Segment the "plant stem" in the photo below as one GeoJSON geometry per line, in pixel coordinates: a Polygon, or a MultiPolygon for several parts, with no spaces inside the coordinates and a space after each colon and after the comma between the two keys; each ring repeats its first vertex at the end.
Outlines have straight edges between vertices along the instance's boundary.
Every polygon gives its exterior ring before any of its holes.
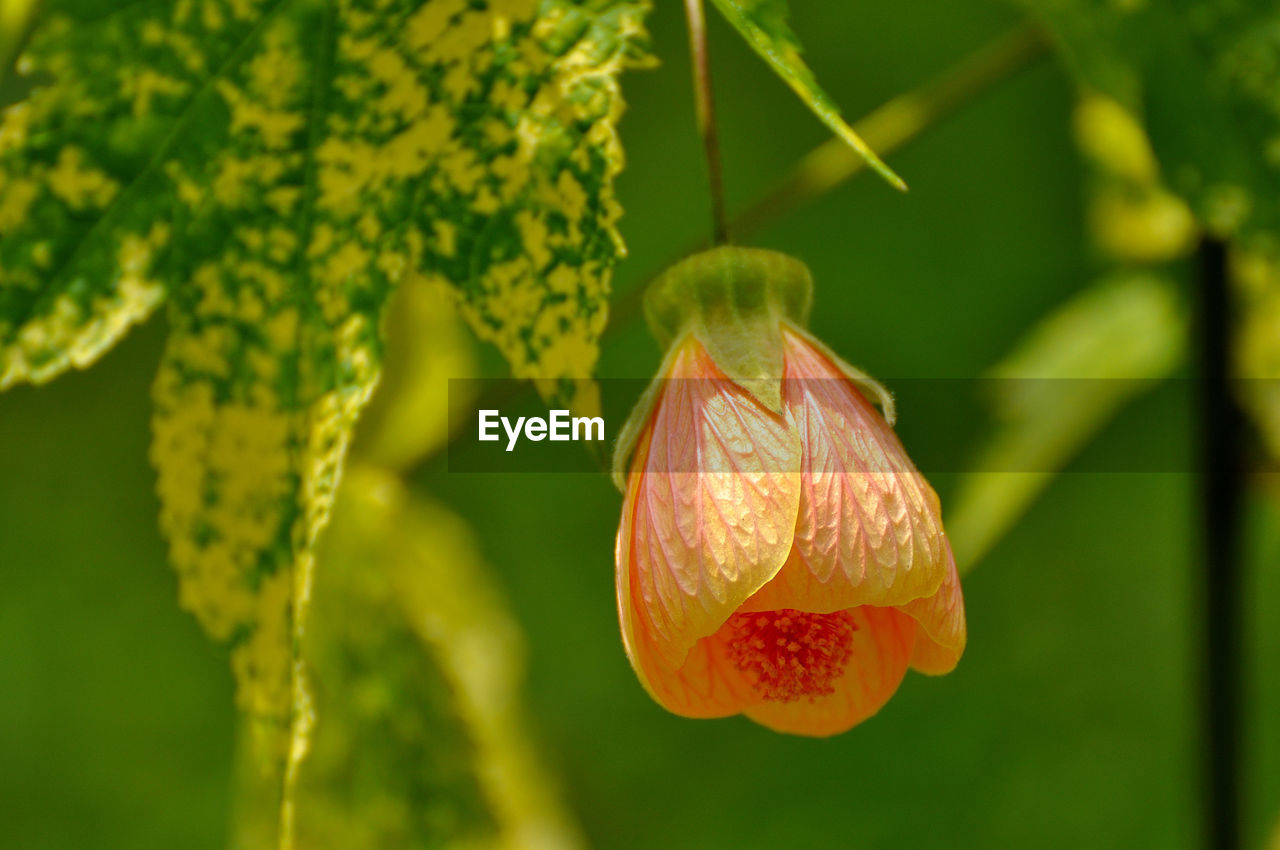
{"type": "MultiPolygon", "coordinates": [[[[916,89],[895,97],[852,125],[856,133],[882,155],[898,149],[945,116],[1044,53],[1048,46],[1040,27],[1028,23],[996,38],[916,89]]],[[[833,138],[804,156],[775,187],[750,204],[744,212],[731,221],[732,231],[740,236],[754,233],[866,170],[866,161],[840,138],[833,138]]],[[[644,289],[654,274],[645,277],[646,284],[634,285],[616,299],[605,337],[640,315],[644,289]]],[[[691,246],[685,255],[701,246],[691,246]]]]}
{"type": "Polygon", "coordinates": [[[712,205],[713,237],[714,244],[728,243],[728,228],[725,207],[722,170],[709,57],[705,27],[705,18],[702,0],[685,0],[693,78],[696,115],[708,166],[709,185],[712,205]]]}
{"type": "MultiPolygon", "coordinates": [[[[1046,42],[1038,27],[1026,24],[995,39],[913,91],[895,98],[852,125],[868,144],[883,154],[900,147],[937,121],[1045,53],[1046,42]],[[900,116],[914,113],[912,121],[890,120],[895,113],[900,116]],[[915,103],[914,111],[906,108],[915,103]]],[[[796,165],[776,188],[753,203],[732,224],[736,233],[752,233],[862,172],[864,162],[842,141],[834,140],[815,149],[796,165]],[[847,165],[837,165],[844,157],[849,161],[847,165]]],[[[661,271],[657,270],[620,294],[612,307],[610,321],[603,334],[606,339],[640,316],[644,286],[661,271]]],[[[499,408],[515,399],[513,393],[505,388],[485,392],[476,404],[485,408],[499,408]]],[[[718,155],[713,160],[718,175],[718,155]]],[[[429,464],[434,454],[419,464],[429,464]]],[[[702,246],[694,244],[685,254],[702,246]]],[[[498,386],[509,387],[508,381],[498,386]]]]}
{"type": "Polygon", "coordinates": [[[1214,850],[1239,849],[1239,773],[1241,686],[1240,600],[1241,596],[1240,523],[1244,479],[1241,451],[1243,421],[1230,389],[1231,315],[1225,244],[1206,238],[1200,249],[1200,305],[1201,423],[1203,446],[1201,460],[1201,490],[1203,525],[1204,582],[1203,707],[1202,724],[1205,795],[1205,846],[1214,850]]]}

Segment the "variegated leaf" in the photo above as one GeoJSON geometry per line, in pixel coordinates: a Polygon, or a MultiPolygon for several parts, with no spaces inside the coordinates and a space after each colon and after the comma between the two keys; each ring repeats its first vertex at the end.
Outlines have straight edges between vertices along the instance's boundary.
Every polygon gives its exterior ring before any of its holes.
{"type": "Polygon", "coordinates": [[[643,2],[596,0],[146,0],[129,3],[51,0],[19,66],[32,91],[0,117],[0,386],[48,380],[70,368],[87,366],[167,300],[169,336],[155,385],[154,445],[163,529],[181,579],[180,596],[213,638],[228,646],[265,775],[283,779],[282,804],[311,720],[297,653],[316,536],[326,521],[354,423],[379,378],[383,306],[397,281],[410,271],[448,290],[478,334],[501,348],[518,376],[534,378],[547,396],[566,393],[593,368],[611,268],[622,252],[610,183],[622,163],[614,126],[620,111],[617,72],[644,59],[643,2]]]}

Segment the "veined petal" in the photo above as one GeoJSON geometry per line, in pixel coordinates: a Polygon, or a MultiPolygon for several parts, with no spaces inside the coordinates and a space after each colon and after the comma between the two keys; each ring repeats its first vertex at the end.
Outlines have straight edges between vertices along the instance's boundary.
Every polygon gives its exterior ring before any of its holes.
{"type": "Polygon", "coordinates": [[[633,622],[629,653],[638,678],[652,698],[669,711],[689,718],[710,718],[725,717],[741,713],[745,706],[758,699],[741,672],[727,659],[725,642],[720,632],[698,640],[686,654],[683,664],[678,669],[669,665],[652,642],[642,611],[633,622]]]}
{"type": "Polygon", "coordinates": [[[778,576],[748,603],[748,611],[785,608],[829,612],[862,605],[897,606],[935,594],[945,579],[949,555],[935,493],[913,465],[891,428],[838,365],[794,328],[784,326],[785,358],[784,405],[803,443],[801,491],[794,552],[778,576]]]}
{"type": "Polygon", "coordinates": [[[789,702],[759,701],[745,708],[744,713],[753,720],[776,731],[820,737],[839,734],[875,714],[895,692],[905,674],[918,628],[914,620],[894,609],[863,606],[849,610],[856,628],[853,634],[852,651],[842,676],[834,682],[834,692],[811,700],[803,698],[789,702]]]}
{"type": "MultiPolygon", "coordinates": [[[[651,626],[644,610],[635,606],[631,590],[637,574],[631,557],[635,510],[642,476],[634,473],[629,479],[624,498],[624,508],[616,543],[616,584],[620,623],[624,648],[640,682],[653,699],[673,713],[698,718],[723,717],[739,713],[744,702],[750,698],[748,687],[738,672],[725,662],[723,645],[712,645],[713,638],[703,638],[689,652],[679,670],[668,663],[656,647],[651,636],[651,626]]],[[[636,451],[641,458],[648,454],[650,435],[646,430],[636,451]]]]}
{"type": "Polygon", "coordinates": [[[942,584],[936,592],[929,597],[916,600],[900,607],[901,611],[916,620],[920,625],[910,659],[911,668],[930,675],[941,675],[953,670],[964,650],[967,637],[965,613],[958,574],[950,544],[946,543],[947,572],[942,584]]]}
{"type": "Polygon", "coordinates": [[[632,603],[645,612],[653,645],[672,668],[678,668],[697,639],[713,634],[747,598],[776,575],[791,549],[800,494],[800,439],[784,420],[723,374],[694,336],[683,340],[654,410],[652,422],[633,461],[634,497],[628,485],[631,532],[629,561],[619,561],[619,570],[629,570],[632,603]]]}

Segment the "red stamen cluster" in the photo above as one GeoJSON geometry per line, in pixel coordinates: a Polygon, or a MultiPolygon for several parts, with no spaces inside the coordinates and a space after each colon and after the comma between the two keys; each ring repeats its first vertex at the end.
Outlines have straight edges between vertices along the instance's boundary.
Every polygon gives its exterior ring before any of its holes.
{"type": "Polygon", "coordinates": [[[729,658],[765,700],[791,702],[807,696],[811,701],[834,692],[834,683],[842,674],[851,654],[852,637],[857,626],[848,611],[825,614],[806,613],[791,608],[771,611],[735,614],[729,620],[730,635],[728,645],[729,658]]]}

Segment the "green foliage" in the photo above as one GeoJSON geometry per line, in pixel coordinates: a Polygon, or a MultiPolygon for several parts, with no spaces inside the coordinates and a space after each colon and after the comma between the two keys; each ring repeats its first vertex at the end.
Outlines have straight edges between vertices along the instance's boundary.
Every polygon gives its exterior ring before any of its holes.
{"type": "Polygon", "coordinates": [[[392,472],[356,461],[349,470],[321,547],[309,623],[303,639],[315,714],[306,758],[298,763],[289,819],[280,821],[278,789],[261,767],[249,729],[241,748],[232,846],[248,850],[286,845],[308,850],[359,848],[394,850],[446,847],[569,850],[583,846],[578,831],[565,811],[525,727],[521,689],[524,668],[522,634],[490,578],[466,523],[441,506],[413,495],[392,472]]]}
{"type": "Polygon", "coordinates": [[[1187,317],[1170,277],[1168,264],[1189,254],[1199,234],[1193,217],[1184,203],[1161,185],[1156,159],[1143,128],[1120,102],[1092,93],[1080,99],[1074,111],[1075,140],[1089,168],[1087,216],[1093,246],[1110,271],[1102,279],[1060,307],[1026,335],[988,374],[996,381],[992,404],[997,426],[981,448],[973,471],[962,478],[948,525],[961,571],[969,571],[1012,526],[1076,453],[1092,440],[1125,404],[1178,367],[1186,346],[1187,317]]]}
{"type": "Polygon", "coordinates": [[[1245,411],[1252,419],[1264,448],[1273,459],[1280,459],[1280,258],[1271,253],[1260,251],[1236,251],[1231,259],[1233,285],[1240,308],[1240,324],[1235,340],[1235,370],[1240,380],[1237,386],[1237,396],[1245,411]]]}
{"type": "Polygon", "coordinates": [[[1074,111],[1074,125],[1076,141],[1091,168],[1088,213],[1089,230],[1095,246],[1104,258],[1116,264],[1153,264],[1176,259],[1190,252],[1200,234],[1195,219],[1185,203],[1162,184],[1157,163],[1144,130],[1128,110],[1112,99],[1097,94],[1082,98],[1074,111]]]}
{"type": "Polygon", "coordinates": [[[1280,50],[1280,7],[1269,3],[1212,3],[1181,0],[1128,4],[1106,3],[1096,0],[1024,0],[1049,23],[1086,88],[1108,93],[1087,95],[1076,112],[1077,137],[1096,171],[1090,213],[1094,239],[1108,258],[1123,263],[1159,262],[1184,255],[1202,231],[1233,241],[1232,276],[1236,287],[1238,327],[1234,352],[1240,402],[1253,420],[1268,452],[1280,455],[1280,395],[1274,388],[1280,365],[1276,342],[1280,301],[1276,294],[1276,256],[1280,248],[1280,50]],[[1193,222],[1180,200],[1189,204],[1197,222],[1193,222]]]}
{"type": "Polygon", "coordinates": [[[339,508],[323,556],[304,652],[311,670],[318,719],[308,757],[301,768],[297,793],[299,848],[404,848],[449,845],[469,839],[491,839],[498,829],[487,808],[474,770],[478,762],[475,743],[456,709],[452,685],[412,628],[412,611],[402,609],[397,583],[409,577],[392,571],[397,566],[386,553],[397,535],[385,526],[390,512],[377,503],[358,504],[371,498],[357,468],[352,468],[341,502],[357,502],[351,510],[339,508]]]}
{"type": "Polygon", "coordinates": [[[821,88],[800,55],[800,44],[787,21],[788,8],[787,0],[713,0],[716,6],[752,47],[828,127],[849,145],[882,177],[897,189],[906,190],[906,183],[885,164],[840,115],[837,106],[821,88]]]}
{"type": "Polygon", "coordinates": [[[1280,7],[1266,2],[1219,3],[1208,0],[1156,0],[1120,3],[1109,0],[1021,0],[1048,24],[1083,84],[1114,97],[1141,117],[1170,187],[1189,202],[1202,222],[1217,235],[1246,234],[1272,239],[1280,226],[1280,162],[1276,141],[1280,136],[1280,99],[1276,95],[1276,76],[1280,69],[1280,7]]]}
{"type": "Polygon", "coordinates": [[[73,366],[87,367],[167,299],[169,338],[154,388],[154,443],[162,526],[181,580],[181,598],[212,638],[230,647],[240,706],[250,717],[263,772],[283,779],[282,805],[311,720],[297,653],[317,534],[326,522],[354,423],[379,378],[383,305],[401,277],[413,272],[449,290],[478,335],[498,345],[518,376],[534,378],[546,395],[555,395],[592,370],[605,317],[608,274],[622,251],[611,185],[622,159],[613,127],[621,109],[615,76],[644,55],[641,2],[535,0],[184,0],[117,4],[51,0],[20,65],[33,90],[0,118],[0,387],[47,381],[73,366]]]}
{"type": "Polygon", "coordinates": [[[519,688],[523,667],[520,633],[490,581],[466,524],[440,506],[411,496],[394,476],[370,466],[353,466],[322,547],[313,614],[303,650],[312,665],[318,718],[308,759],[302,764],[297,787],[297,846],[306,850],[353,848],[400,850],[435,847],[574,848],[582,845],[525,735],[519,688]]]}
{"type": "Polygon", "coordinates": [[[1167,376],[1179,362],[1185,342],[1184,312],[1169,282],[1147,273],[1132,273],[1101,281],[1063,306],[1037,327],[989,374],[996,380],[995,414],[1000,423],[975,462],[975,470],[962,478],[947,524],[961,572],[971,569],[1002,536],[1072,456],[1112,418],[1116,411],[1155,381],[1167,376]]]}
{"type": "MultiPolygon", "coordinates": [[[[537,643],[537,704],[574,777],[586,822],[601,846],[928,845],[942,823],[957,846],[1068,844],[1105,834],[1121,845],[1179,846],[1194,831],[1187,757],[1186,492],[1164,481],[1065,482],[1011,544],[969,590],[985,621],[961,675],[914,694],[864,732],[815,745],[768,736],[731,722],[696,725],[666,717],[646,700],[624,667],[603,576],[617,506],[602,483],[562,476],[519,484],[538,498],[513,501],[510,481],[484,476],[444,476],[451,503],[472,517],[537,643]],[[1124,532],[1099,533],[1099,517],[1128,511],[1124,532]],[[1116,645],[1153,647],[1136,667],[1116,645]],[[577,532],[554,535],[568,515],[577,532]]],[[[2,758],[10,767],[8,830],[27,846],[213,846],[219,836],[221,762],[192,755],[221,749],[223,681],[209,653],[191,652],[183,628],[139,603],[170,592],[149,566],[146,483],[128,465],[139,452],[112,416],[135,408],[129,376],[153,355],[146,337],[93,376],[39,393],[0,398],[8,432],[2,538],[17,588],[7,596],[5,686],[2,758]]],[[[457,523],[363,469],[351,469],[335,510],[334,537],[318,557],[314,609],[302,646],[315,661],[310,759],[296,764],[299,845],[500,841],[499,793],[480,779],[504,726],[469,709],[510,703],[510,626],[446,571],[482,569],[457,523]],[[501,659],[489,688],[460,679],[469,651],[501,659]],[[451,613],[438,607],[456,597],[473,606],[451,613]],[[408,604],[415,580],[432,595],[408,604]],[[404,803],[428,798],[420,819],[404,803]],[[441,560],[426,536],[458,557],[441,560]]],[[[1045,293],[1077,271],[1073,223],[1063,221],[1077,195],[1060,137],[1062,93],[1055,76],[1036,73],[984,107],[983,119],[912,154],[938,166],[935,186],[898,215],[865,203],[827,208],[774,235],[830,269],[858,258],[857,285],[824,289],[823,311],[830,335],[898,368],[976,370],[1013,315],[1040,307],[1045,293]],[[903,345],[905,320],[919,344],[903,345]]],[[[394,376],[395,336],[379,351],[379,389],[360,421],[369,459],[398,469],[442,436],[435,418],[414,434],[412,409],[439,412],[438,400],[407,401],[433,367],[448,371],[456,332],[432,298],[471,281],[446,280],[425,258],[416,271],[431,293],[383,307],[383,328],[409,325],[438,356],[394,376]]],[[[679,85],[651,91],[652,132],[639,134],[633,158],[645,168],[635,222],[655,244],[675,225],[668,186],[691,184],[701,171],[666,150],[683,125],[679,85]]],[[[921,56],[965,50],[984,15],[1003,26],[997,7],[940,3],[884,12],[911,27],[910,45],[886,58],[895,77],[917,72],[921,56]]],[[[239,848],[274,843],[282,792],[272,764],[262,764],[259,737],[269,724],[246,726],[245,784],[263,821],[242,820],[239,848]]],[[[112,275],[84,274],[61,309],[72,332],[111,290],[112,275]]],[[[127,46],[117,51],[109,23],[83,52],[109,50],[125,70],[145,55],[127,46]]],[[[1274,310],[1248,337],[1274,370],[1274,310]]],[[[24,337],[52,375],[64,367],[42,337],[48,321],[24,337]]],[[[226,496],[240,471],[197,472],[204,489],[226,496]]],[[[791,154],[786,133],[750,139],[771,157],[791,154]]],[[[623,369],[647,365],[624,341],[614,354],[623,369]]],[[[1259,775],[1276,762],[1273,734],[1255,758],[1259,775]]],[[[1141,240],[1120,239],[1130,262],[1151,259],[1141,240]]],[[[861,13],[832,3],[826,11],[848,29],[861,13]]],[[[310,434],[309,402],[302,398],[289,414],[310,434]]],[[[909,109],[910,135],[940,114],[909,109]]],[[[1064,369],[1077,337],[1042,362],[1064,369]]],[[[167,295],[192,279],[155,273],[167,295]]],[[[310,306],[312,287],[307,277],[288,297],[310,306]]],[[[91,115],[93,144],[109,145],[103,122],[91,115]]],[[[290,470],[313,450],[299,443],[288,448],[290,470]]],[[[780,88],[751,101],[764,112],[785,93],[780,88]]],[[[1119,187],[1126,203],[1160,196],[1119,187]]],[[[251,455],[239,435],[216,446],[251,455]]],[[[236,649],[255,634],[248,625],[228,639],[236,649]]],[[[25,241],[5,238],[0,253],[21,253],[25,241]]],[[[117,331],[107,302],[100,332],[117,331]]],[[[407,296],[410,269],[389,296],[407,296]]],[[[947,428],[921,429],[926,446],[947,428]]],[[[42,133],[73,131],[72,119],[42,133]]],[[[523,787],[544,787],[536,771],[523,787]]]]}
{"type": "Polygon", "coordinates": [[[0,84],[4,83],[13,63],[14,53],[27,28],[29,17],[34,10],[35,0],[9,0],[0,6],[0,84]]]}
{"type": "Polygon", "coordinates": [[[406,471],[425,455],[443,448],[465,407],[465,393],[475,382],[465,381],[452,385],[449,379],[478,374],[472,338],[450,304],[446,288],[419,275],[408,275],[399,285],[390,302],[384,326],[386,353],[378,390],[361,419],[352,456],[386,469],[406,471]],[[451,394],[459,404],[450,405],[451,394]]]}

